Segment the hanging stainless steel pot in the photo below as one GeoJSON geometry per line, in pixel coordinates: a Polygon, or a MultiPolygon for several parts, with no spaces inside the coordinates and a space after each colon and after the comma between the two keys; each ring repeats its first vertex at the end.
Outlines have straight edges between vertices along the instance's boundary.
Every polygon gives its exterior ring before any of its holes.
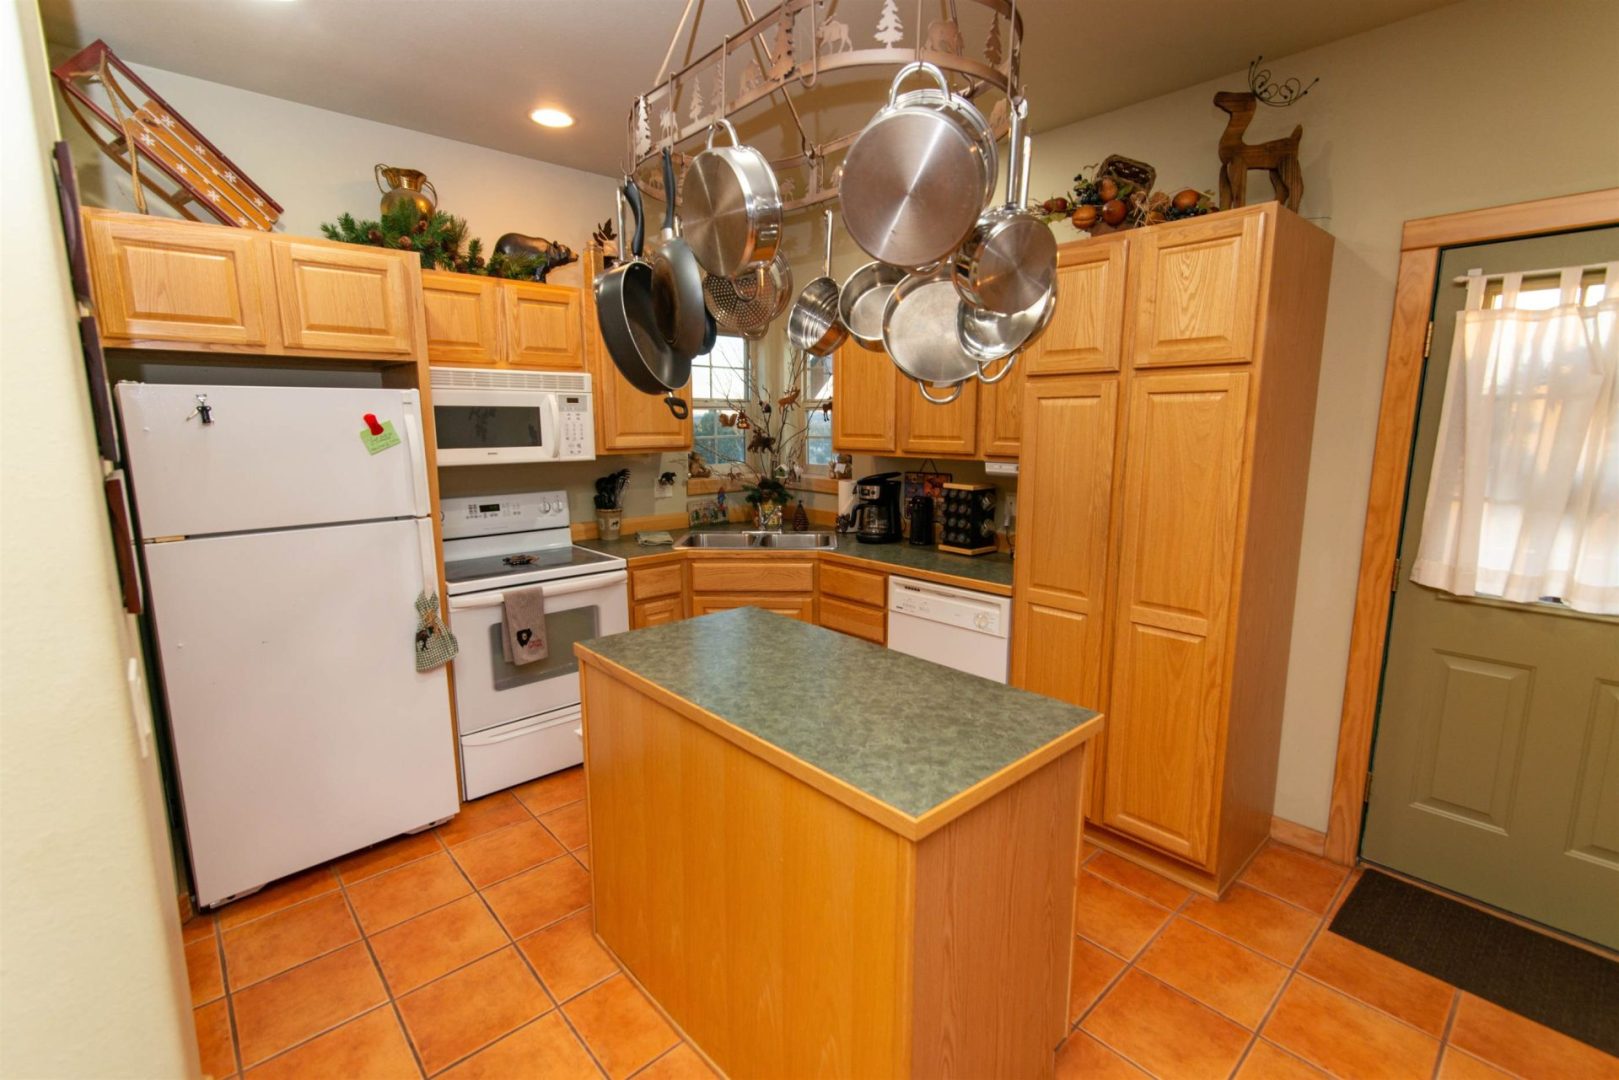
{"type": "Polygon", "coordinates": [[[881,346],[883,337],[883,314],[893,288],[908,275],[905,270],[875,260],[860,267],[845,279],[839,293],[839,319],[852,337],[866,346],[881,346]]]}
{"type": "Polygon", "coordinates": [[[951,92],[945,74],[932,64],[915,62],[902,67],[891,84],[888,102],[857,136],[841,166],[840,195],[845,226],[856,243],[875,259],[898,267],[919,268],[948,259],[968,233],[993,194],[997,171],[995,142],[988,124],[971,102],[951,92]],[[910,75],[920,72],[929,75],[939,86],[900,94],[899,87],[910,75]]]}
{"type": "Polygon", "coordinates": [[[840,286],[830,275],[833,213],[829,208],[825,213],[825,250],[822,276],[811,281],[800,293],[789,316],[787,332],[793,346],[815,356],[824,356],[836,350],[848,336],[848,331],[841,323],[839,314],[840,286]]]}
{"type": "MultiPolygon", "coordinates": [[[[963,299],[958,315],[957,328],[959,342],[964,350],[981,364],[990,363],[1012,354],[1034,340],[1050,322],[1055,309],[1055,240],[1051,244],[1051,277],[1047,285],[1026,308],[1007,314],[975,305],[963,299]]],[[[1017,185],[1020,200],[1026,194],[1030,139],[1024,136],[1022,150],[1022,171],[1018,174],[1017,185]]],[[[1049,241],[1052,234],[1043,222],[1032,219],[1038,229],[1049,241]]],[[[955,281],[959,292],[962,282],[959,261],[956,265],[955,281]]]]}
{"type": "Polygon", "coordinates": [[[959,396],[959,384],[980,374],[980,363],[962,348],[956,328],[961,301],[953,283],[951,267],[943,264],[931,271],[912,273],[894,287],[885,308],[883,323],[883,344],[892,361],[906,375],[921,384],[924,397],[936,403],[945,403],[959,396]],[[928,392],[927,385],[956,387],[956,393],[941,400],[928,392]]]}
{"type": "Polygon", "coordinates": [[[1018,99],[1010,109],[1009,156],[1006,203],[981,215],[954,256],[955,282],[963,300],[976,307],[1012,316],[1038,304],[1052,289],[1056,274],[1057,244],[1048,225],[1026,209],[1029,148],[1022,133],[1028,103],[1018,99]]]}
{"type": "Polygon", "coordinates": [[[782,230],[782,199],[773,170],[765,157],[754,148],[741,144],[731,121],[721,118],[710,128],[704,150],[693,159],[685,172],[683,215],[686,239],[702,268],[711,274],[734,278],[746,268],[769,262],[777,252],[782,230]],[[730,133],[731,146],[714,146],[714,134],[719,127],[730,133]]]}

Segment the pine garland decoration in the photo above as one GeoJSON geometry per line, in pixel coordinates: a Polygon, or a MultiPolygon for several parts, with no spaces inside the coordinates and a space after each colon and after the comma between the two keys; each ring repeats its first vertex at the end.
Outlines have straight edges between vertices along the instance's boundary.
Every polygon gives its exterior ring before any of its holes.
{"type": "Polygon", "coordinates": [[[499,253],[484,257],[482,241],[475,237],[468,239],[466,221],[439,210],[424,218],[413,203],[402,202],[376,220],[358,220],[350,213],[341,214],[335,223],[322,223],[320,232],[328,239],[340,242],[418,252],[423,269],[441,269],[464,273],[514,279],[533,279],[545,260],[531,256],[512,257],[499,253]]]}

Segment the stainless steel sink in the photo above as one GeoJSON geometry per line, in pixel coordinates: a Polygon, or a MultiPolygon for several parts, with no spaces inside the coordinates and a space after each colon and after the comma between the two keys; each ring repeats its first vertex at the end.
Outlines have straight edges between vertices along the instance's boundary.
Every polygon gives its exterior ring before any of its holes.
{"type": "Polygon", "coordinates": [[[755,531],[737,532],[690,532],[677,543],[676,547],[732,550],[753,548],[805,550],[830,550],[836,548],[836,535],[828,532],[806,532],[798,533],[755,531]]]}

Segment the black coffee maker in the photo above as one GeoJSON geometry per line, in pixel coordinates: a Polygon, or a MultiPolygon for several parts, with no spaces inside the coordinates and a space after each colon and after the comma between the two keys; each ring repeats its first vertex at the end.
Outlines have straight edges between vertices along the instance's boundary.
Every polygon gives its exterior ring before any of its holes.
{"type": "Polygon", "coordinates": [[[853,513],[857,540],[866,543],[891,543],[901,539],[900,501],[901,491],[901,474],[896,471],[863,477],[854,487],[858,502],[853,513]]]}

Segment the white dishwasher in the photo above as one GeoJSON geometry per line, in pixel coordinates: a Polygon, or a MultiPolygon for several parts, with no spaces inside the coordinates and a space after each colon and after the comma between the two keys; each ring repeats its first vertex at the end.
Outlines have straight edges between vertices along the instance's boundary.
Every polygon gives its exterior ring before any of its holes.
{"type": "Polygon", "coordinates": [[[888,585],[888,647],[927,660],[1002,683],[1007,681],[1009,658],[1010,599],[984,593],[891,575],[888,585]]]}

